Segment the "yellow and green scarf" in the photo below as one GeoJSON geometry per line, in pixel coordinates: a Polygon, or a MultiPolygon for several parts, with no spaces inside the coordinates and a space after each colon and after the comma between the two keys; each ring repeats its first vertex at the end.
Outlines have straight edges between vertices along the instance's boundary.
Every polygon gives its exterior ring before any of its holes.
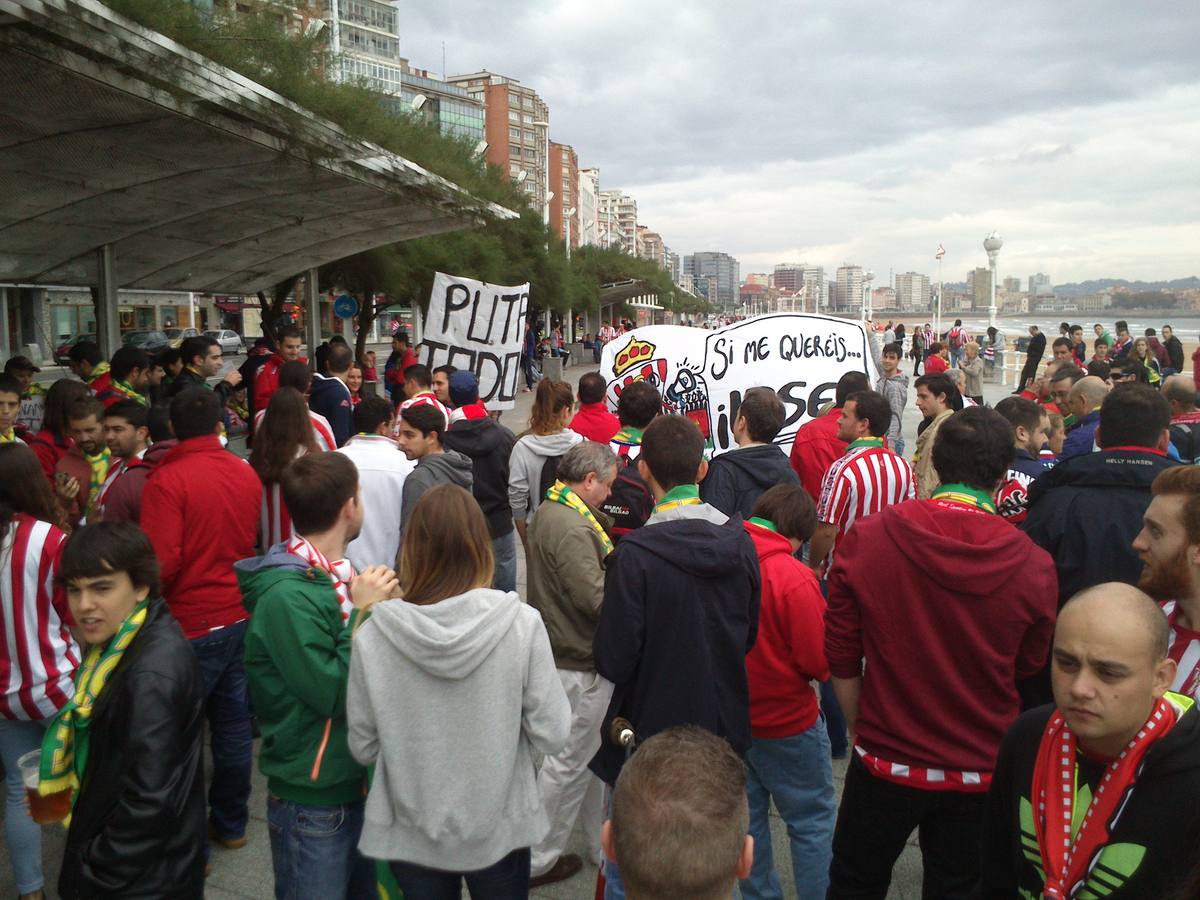
{"type": "Polygon", "coordinates": [[[112,391],[120,396],[138,403],[143,406],[149,406],[149,401],[147,397],[138,391],[125,381],[118,380],[114,377],[112,380],[112,391]]]}
{"type": "Polygon", "coordinates": [[[699,488],[697,484],[689,484],[676,486],[666,493],[656,504],[653,511],[658,513],[685,506],[700,505],[702,502],[699,496],[699,488]]]}
{"type": "Polygon", "coordinates": [[[43,738],[38,793],[43,796],[67,789],[73,789],[72,806],[78,793],[87,764],[90,735],[90,724],[95,705],[127,648],[136,636],[146,619],[149,601],[143,599],[121,625],[114,637],[105,646],[91,646],[83,663],[75,674],[75,694],[51,722],[43,738]]]}
{"type": "Polygon", "coordinates": [[[592,512],[583,499],[560,480],[546,490],[545,500],[560,503],[578,512],[591,526],[595,530],[601,541],[606,556],[612,552],[614,548],[612,540],[592,512]]]}
{"type": "Polygon", "coordinates": [[[102,361],[94,367],[87,379],[89,385],[92,385],[98,379],[110,372],[110,363],[107,361],[102,361]]]}
{"type": "Polygon", "coordinates": [[[90,471],[89,492],[85,509],[85,514],[90,512],[107,478],[111,457],[111,452],[106,446],[103,451],[95,455],[83,453],[84,458],[89,463],[90,471]]]}

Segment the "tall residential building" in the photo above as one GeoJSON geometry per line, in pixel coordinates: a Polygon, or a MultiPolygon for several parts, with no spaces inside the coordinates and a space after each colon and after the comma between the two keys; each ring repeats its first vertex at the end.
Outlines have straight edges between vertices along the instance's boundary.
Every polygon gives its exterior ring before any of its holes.
{"type": "Polygon", "coordinates": [[[801,266],[802,272],[802,287],[805,303],[805,308],[817,313],[823,307],[828,307],[828,294],[823,267],[805,264],[801,266]]]}
{"type": "Polygon", "coordinates": [[[580,245],[602,245],[602,241],[599,225],[599,169],[594,167],[579,169],[579,174],[577,191],[579,199],[578,203],[580,227],[580,245]]]}
{"type": "Polygon", "coordinates": [[[667,270],[673,282],[678,286],[681,282],[681,262],[679,254],[667,248],[666,255],[667,270]]]}
{"type": "Polygon", "coordinates": [[[346,80],[365,80],[369,87],[382,93],[400,95],[407,62],[400,54],[399,19],[398,4],[378,0],[319,0],[320,14],[329,27],[331,50],[341,61],[341,77],[346,80]]]}
{"type": "Polygon", "coordinates": [[[488,162],[501,168],[513,181],[523,177],[522,185],[535,209],[544,210],[548,194],[554,187],[548,187],[549,108],[534,90],[521,84],[518,80],[484,71],[474,73],[450,76],[447,81],[466,90],[469,96],[483,104],[485,123],[485,138],[488,143],[486,158],[488,162]]]}
{"type": "Polygon", "coordinates": [[[603,242],[605,246],[615,246],[634,256],[638,256],[637,223],[637,203],[633,198],[618,190],[599,191],[599,216],[601,233],[606,236],[603,242]]]}
{"type": "Polygon", "coordinates": [[[774,266],[772,286],[781,291],[799,292],[802,288],[804,279],[804,268],[803,264],[782,263],[774,266]]]}
{"type": "Polygon", "coordinates": [[[646,226],[638,225],[637,229],[639,237],[639,257],[653,261],[660,269],[667,270],[667,249],[659,233],[651,232],[646,226]]]}
{"type": "MultiPolygon", "coordinates": [[[[460,86],[437,79],[430,72],[409,66],[404,71],[401,97],[406,109],[422,117],[431,125],[435,126],[444,134],[465,138],[475,144],[484,139],[485,112],[482,102],[472,96],[460,86]],[[415,108],[419,101],[419,109],[415,108]]],[[[343,9],[348,0],[341,0],[343,9]]]]}
{"type": "Polygon", "coordinates": [[[1054,294],[1049,274],[1037,273],[1028,277],[1028,291],[1032,299],[1038,296],[1050,296],[1054,294]]]}
{"type": "Polygon", "coordinates": [[[862,309],[863,301],[864,271],[862,266],[846,263],[836,270],[836,278],[833,294],[833,307],[836,312],[855,312],[862,309]]]}
{"type": "Polygon", "coordinates": [[[771,276],[767,273],[749,273],[745,278],[745,283],[749,284],[760,285],[766,287],[773,287],[775,286],[771,280],[771,276]]]}
{"type": "Polygon", "coordinates": [[[578,156],[571,146],[555,142],[550,142],[550,189],[553,194],[550,200],[550,225],[556,235],[564,241],[569,237],[572,250],[580,246],[581,223],[578,192],[579,179],[578,156]]]}
{"type": "Polygon", "coordinates": [[[706,299],[726,311],[732,310],[739,303],[740,266],[737,260],[727,253],[716,251],[702,251],[684,257],[682,267],[684,272],[692,274],[697,288],[706,299]]]}
{"type": "Polygon", "coordinates": [[[904,311],[929,309],[931,300],[930,281],[928,276],[912,272],[906,272],[896,276],[895,283],[896,297],[899,308],[904,311]]]}
{"type": "Polygon", "coordinates": [[[977,267],[967,274],[967,292],[971,297],[971,303],[972,309],[985,310],[989,308],[991,300],[991,291],[992,277],[990,269],[986,267],[977,267]]]}
{"type": "Polygon", "coordinates": [[[1005,277],[1003,280],[1003,290],[1009,294],[1016,294],[1021,292],[1021,283],[1019,278],[1015,277],[1005,277]]]}

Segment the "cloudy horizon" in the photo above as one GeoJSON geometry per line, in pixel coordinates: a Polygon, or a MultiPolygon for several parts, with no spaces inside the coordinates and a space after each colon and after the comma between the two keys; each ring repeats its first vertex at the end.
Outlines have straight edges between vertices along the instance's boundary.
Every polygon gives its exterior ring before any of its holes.
{"type": "Polygon", "coordinates": [[[1160,281],[1200,274],[1200,62],[1193,47],[1200,30],[1200,6],[1182,4],[1168,16],[1135,4],[1019,2],[990,8],[959,0],[919,9],[847,1],[829,8],[796,4],[676,4],[614,0],[600,8],[548,0],[511,7],[473,2],[401,7],[401,51],[414,66],[440,72],[444,40],[448,74],[490,69],[536,89],[550,107],[551,139],[574,146],[582,165],[600,168],[602,189],[621,189],[637,199],[639,219],[681,256],[700,250],[723,250],[738,258],[743,276],[786,262],[808,262],[832,270],[847,260],[876,271],[876,284],[886,284],[889,270],[937,275],[934,250],[945,244],[944,279],[957,282],[986,260],[981,241],[993,229],[1004,235],[1000,277],[1048,272],[1056,284],[1105,277],[1160,281]]]}

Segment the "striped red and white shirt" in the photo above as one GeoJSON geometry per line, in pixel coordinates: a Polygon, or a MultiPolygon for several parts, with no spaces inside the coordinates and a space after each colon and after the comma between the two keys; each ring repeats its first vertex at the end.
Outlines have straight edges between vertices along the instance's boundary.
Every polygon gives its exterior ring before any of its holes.
{"type": "Polygon", "coordinates": [[[1187,629],[1177,623],[1177,603],[1173,600],[1162,603],[1162,609],[1167,616],[1170,626],[1168,656],[1177,663],[1177,672],[1170,689],[1194,698],[1200,700],[1200,631],[1187,629]]]}
{"type": "Polygon", "coordinates": [[[448,429],[451,418],[451,412],[444,404],[440,402],[432,391],[423,391],[403,401],[397,406],[392,435],[393,439],[398,439],[400,434],[401,414],[404,410],[412,407],[426,405],[436,408],[443,414],[448,429]]]}
{"type": "Polygon", "coordinates": [[[950,791],[961,793],[980,793],[988,791],[993,773],[952,770],[914,766],[886,761],[870,753],[856,743],[853,749],[865,767],[873,774],[887,781],[923,790],[950,791]]]}
{"type": "Polygon", "coordinates": [[[916,498],[915,479],[910,463],[884,447],[869,445],[856,446],[852,444],[845,454],[831,464],[824,478],[818,510],[818,520],[824,523],[838,525],[838,536],[844,535],[857,520],[878,512],[888,506],[916,498]]]}
{"type": "Polygon", "coordinates": [[[43,720],[51,717],[68,702],[73,693],[73,675],[80,662],[80,651],[68,629],[69,612],[64,591],[56,587],[55,580],[64,532],[48,523],[18,512],[4,529],[0,552],[0,630],[4,651],[0,658],[0,715],[9,720],[43,720]]]}
{"type": "MultiPolygon", "coordinates": [[[[312,424],[317,445],[322,450],[330,452],[338,448],[331,426],[327,418],[310,410],[309,417],[312,424]]],[[[257,432],[261,426],[266,410],[260,410],[255,413],[254,422],[254,431],[257,432]]]]}
{"type": "Polygon", "coordinates": [[[264,553],[273,546],[284,541],[290,541],[294,535],[291,519],[282,494],[281,484],[275,483],[263,487],[260,527],[260,548],[264,553]]]}

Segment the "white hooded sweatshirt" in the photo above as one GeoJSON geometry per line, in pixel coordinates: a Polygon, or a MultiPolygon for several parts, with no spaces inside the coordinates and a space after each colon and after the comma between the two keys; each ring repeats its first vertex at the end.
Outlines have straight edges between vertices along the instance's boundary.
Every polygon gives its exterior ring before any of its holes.
{"type": "Polygon", "coordinates": [[[424,607],[396,599],[378,604],[353,641],[347,700],[349,750],[360,763],[375,766],[359,849],[370,858],[402,861],[447,871],[468,872],[488,867],[516,849],[536,845],[549,827],[536,784],[534,752],[552,756],[566,744],[571,724],[570,707],[558,677],[546,631],[539,613],[510,592],[478,589],[424,607]]]}

